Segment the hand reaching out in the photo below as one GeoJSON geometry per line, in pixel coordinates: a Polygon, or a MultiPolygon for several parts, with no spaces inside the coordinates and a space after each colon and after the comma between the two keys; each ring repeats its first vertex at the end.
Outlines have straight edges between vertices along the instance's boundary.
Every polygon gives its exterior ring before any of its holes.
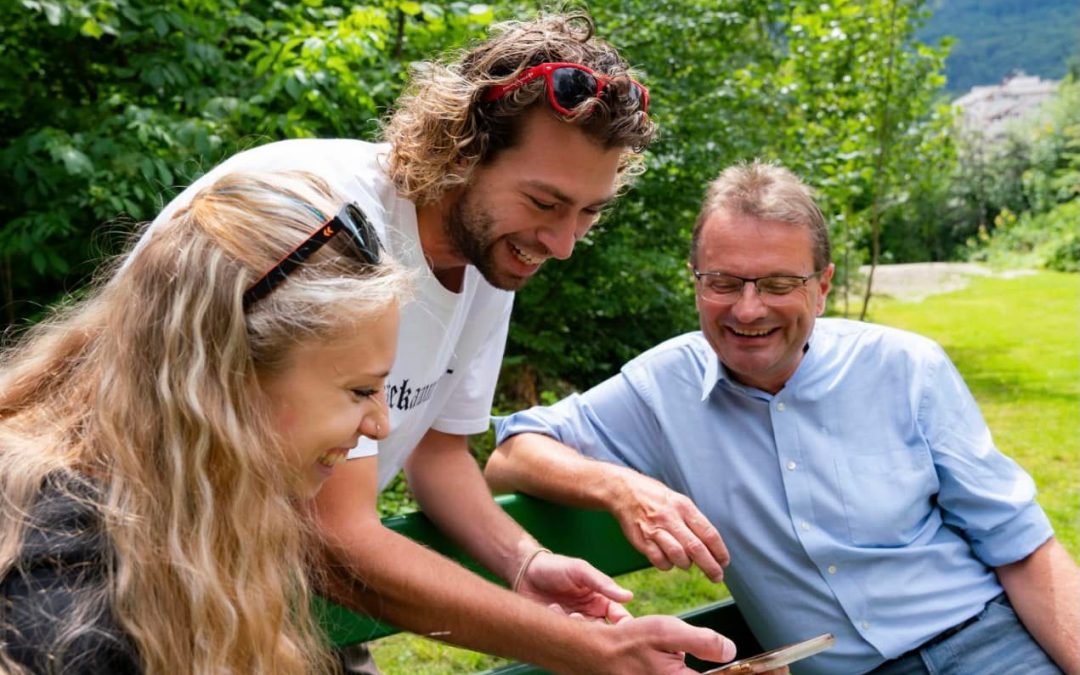
{"type": "Polygon", "coordinates": [[[621,473],[622,488],[612,510],[626,537],[635,548],[645,555],[655,567],[665,570],[675,567],[686,570],[694,563],[715,583],[723,580],[723,568],[731,559],[718,531],[697,508],[689,498],[642,474],[627,469],[621,473]]]}
{"type": "Polygon", "coordinates": [[[619,586],[615,581],[585,561],[544,551],[529,561],[516,590],[520,594],[568,614],[579,614],[585,618],[617,622],[631,616],[622,604],[632,599],[633,593],[619,586]]]}

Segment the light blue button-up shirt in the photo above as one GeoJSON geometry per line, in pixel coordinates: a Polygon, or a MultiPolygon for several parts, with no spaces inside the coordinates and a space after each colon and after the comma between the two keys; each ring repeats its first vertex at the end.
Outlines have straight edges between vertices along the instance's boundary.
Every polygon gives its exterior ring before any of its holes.
{"type": "Polygon", "coordinates": [[[619,374],[583,394],[496,420],[499,442],[517,433],[535,432],[551,436],[589,456],[631,467],[689,496],[720,531],[733,557],[725,581],[755,634],[768,649],[830,631],[838,638],[834,648],[793,666],[796,673],[863,673],[974,615],[1002,590],[991,568],[1023,559],[1053,535],[1048,519],[1034,500],[1034,482],[1017,464],[997,451],[973,397],[943,350],[929,339],[891,328],[837,319],[819,319],[799,368],[779,393],[772,395],[733,381],[701,333],[695,332],[664,342],[625,365],[619,374]]]}

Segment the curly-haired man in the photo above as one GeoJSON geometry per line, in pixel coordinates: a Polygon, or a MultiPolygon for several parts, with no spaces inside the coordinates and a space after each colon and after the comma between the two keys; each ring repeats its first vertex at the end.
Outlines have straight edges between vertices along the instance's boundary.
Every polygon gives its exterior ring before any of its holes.
{"type": "MultiPolygon", "coordinates": [[[[590,18],[575,14],[499,24],[490,38],[451,61],[421,63],[384,127],[385,145],[349,140],[291,140],[259,147],[231,158],[174,200],[173,208],[223,171],[240,168],[299,169],[314,172],[354,200],[372,222],[391,254],[418,272],[417,300],[402,310],[398,355],[383,390],[391,429],[382,441],[363,437],[316,497],[317,518],[332,557],[363,584],[340,584],[337,600],[413,631],[478,650],[526,660],[556,672],[629,673],[691,673],[681,662],[685,651],[713,660],[732,659],[735,647],[723,637],[664,616],[631,619],[622,605],[631,594],[583,561],[549,553],[496,506],[466,445],[466,435],[486,431],[514,294],[550,258],[565,259],[641,164],[641,152],[655,136],[646,88],[632,78],[626,63],[612,47],[594,36],[590,18]],[[514,587],[510,593],[381,526],[375,507],[377,494],[403,467],[424,513],[473,556],[514,587]],[[563,614],[577,614],[602,620],[584,623],[563,614]],[[544,610],[536,604],[561,607],[563,613],[544,610]]],[[[358,430],[358,435],[382,437],[385,430],[358,430]]]]}

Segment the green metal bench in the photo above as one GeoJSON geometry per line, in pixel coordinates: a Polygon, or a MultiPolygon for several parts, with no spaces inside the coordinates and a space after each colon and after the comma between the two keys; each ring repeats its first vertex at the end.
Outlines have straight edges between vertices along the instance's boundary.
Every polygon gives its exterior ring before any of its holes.
{"type": "MultiPolygon", "coordinates": [[[[511,495],[495,498],[502,508],[543,544],[556,552],[585,559],[608,575],[615,576],[650,567],[648,561],[627,542],[614,518],[606,512],[589,511],[558,505],[523,495],[511,495]]],[[[357,614],[325,599],[316,599],[315,610],[333,645],[340,646],[378,639],[400,631],[371,617],[357,614]]],[[[689,623],[710,628],[726,635],[736,643],[741,655],[757,653],[760,649],[733,600],[724,600],[679,615],[689,623]]],[[[495,578],[452,543],[420,512],[384,519],[384,525],[451,558],[490,579],[495,578]]],[[[488,672],[501,675],[520,675],[546,672],[533,666],[514,664],[488,672]]],[[[701,668],[707,665],[688,656],[690,666],[701,668]]]]}

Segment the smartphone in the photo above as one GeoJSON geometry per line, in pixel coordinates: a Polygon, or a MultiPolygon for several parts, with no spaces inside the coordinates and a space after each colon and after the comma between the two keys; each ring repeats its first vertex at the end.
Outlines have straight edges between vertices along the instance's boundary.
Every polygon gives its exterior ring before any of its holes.
{"type": "Polygon", "coordinates": [[[834,635],[826,633],[807,640],[782,647],[745,659],[733,662],[717,668],[706,671],[702,675],[725,673],[731,675],[737,675],[766,672],[808,657],[830,648],[835,642],[834,635]]]}

